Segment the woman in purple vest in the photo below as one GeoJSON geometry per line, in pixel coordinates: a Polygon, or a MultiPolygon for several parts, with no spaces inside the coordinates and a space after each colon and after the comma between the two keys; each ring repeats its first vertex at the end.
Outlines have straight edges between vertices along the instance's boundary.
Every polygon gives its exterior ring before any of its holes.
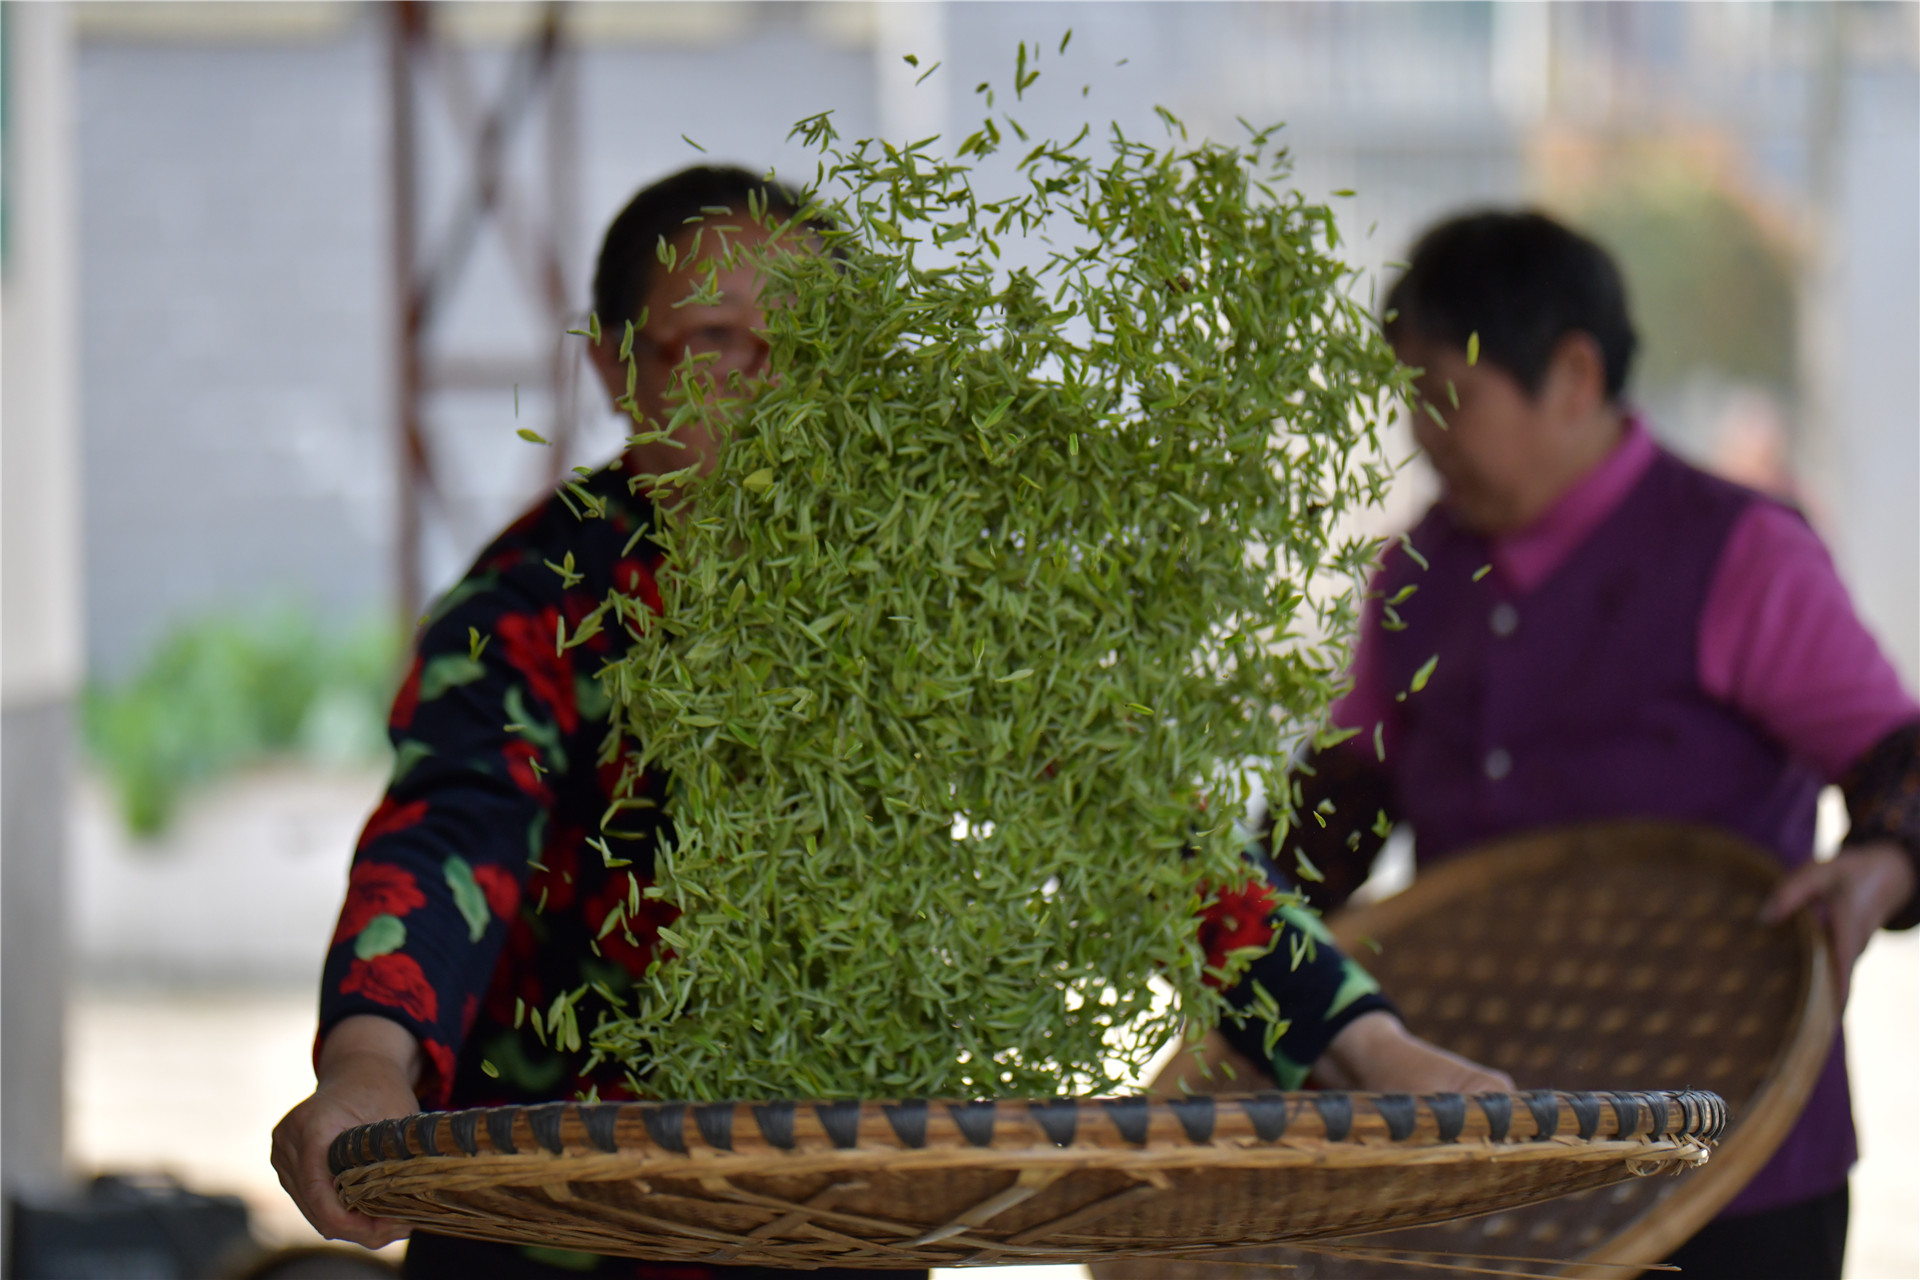
{"type": "MultiPolygon", "coordinates": [[[[1403,361],[1418,369],[1415,435],[1444,483],[1440,500],[1382,562],[1337,724],[1361,732],[1315,759],[1306,804],[1328,799],[1354,820],[1288,834],[1328,876],[1318,905],[1330,910],[1364,878],[1380,839],[1369,830],[1377,811],[1413,826],[1419,866],[1526,829],[1606,818],[1659,817],[1720,825],[1769,849],[1793,872],[1767,909],[1774,919],[1819,900],[1831,930],[1842,983],[1875,929],[1911,927],[1920,916],[1920,709],[1856,617],[1824,547],[1796,511],[1689,466],[1658,445],[1621,398],[1635,344],[1618,271],[1601,248],[1539,214],[1483,213],[1450,220],[1427,233],[1387,300],[1386,332],[1403,361]],[[1832,862],[1811,861],[1816,795],[1830,781],[1843,787],[1853,825],[1845,847],[1832,862]],[[1407,697],[1417,670],[1438,655],[1424,689],[1407,697]]],[[[1838,1037],[1807,1108],[1773,1160],[1720,1216],[1671,1258],[1694,1280],[1711,1277],[1838,1278],[1845,1239],[1848,1173],[1856,1154],[1843,1047],[1838,1037]]]]}

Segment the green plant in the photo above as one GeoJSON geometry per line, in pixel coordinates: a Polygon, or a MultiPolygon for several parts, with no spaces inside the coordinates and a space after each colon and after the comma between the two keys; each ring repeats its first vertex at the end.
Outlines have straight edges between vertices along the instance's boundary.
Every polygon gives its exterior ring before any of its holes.
{"type": "Polygon", "coordinates": [[[1054,1094],[1111,1086],[1186,1021],[1207,1026],[1225,1009],[1203,970],[1197,915],[1210,892],[1248,877],[1232,832],[1255,776],[1283,797],[1286,745],[1320,720],[1335,689],[1372,543],[1333,533],[1342,513],[1378,499],[1389,477],[1374,432],[1402,389],[1402,374],[1351,290],[1331,211],[1283,188],[1288,156],[1260,131],[1243,148],[1185,144],[1185,129],[1163,112],[1173,143],[1163,150],[1114,134],[1109,161],[1097,166],[1075,141],[1032,145],[1006,198],[977,195],[970,168],[1004,141],[991,118],[949,160],[871,140],[841,148],[826,116],[799,124],[841,197],[812,196],[837,228],[819,234],[829,252],[766,253],[773,380],[728,394],[684,368],[671,430],[700,417],[729,438],[722,462],[662,524],[664,616],[614,596],[591,625],[625,625],[638,642],[604,674],[643,768],[670,772],[675,835],[657,854],[657,885],[629,895],[665,897],[683,913],[661,936],[673,949],[591,1039],[657,1097],[1054,1094]],[[1000,239],[1015,235],[1056,245],[1038,270],[999,268],[1000,239]],[[1156,976],[1176,993],[1155,1007],[1156,976]]]}
{"type": "Polygon", "coordinates": [[[88,753],[115,785],[126,826],[137,835],[155,836],[165,829],[185,794],[236,769],[271,757],[293,755],[334,763],[381,759],[385,750],[384,713],[395,672],[391,628],[368,625],[340,635],[323,631],[305,611],[282,605],[244,614],[221,614],[186,623],[170,633],[136,675],[119,685],[91,684],[84,695],[84,732],[88,753]]]}

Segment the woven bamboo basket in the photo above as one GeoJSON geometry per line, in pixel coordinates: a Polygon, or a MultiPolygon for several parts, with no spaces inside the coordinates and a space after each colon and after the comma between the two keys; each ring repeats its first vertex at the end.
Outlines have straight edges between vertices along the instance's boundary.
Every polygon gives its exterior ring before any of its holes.
{"type": "Polygon", "coordinates": [[[346,1205],[446,1234],[658,1259],[796,1267],[914,1267],[1179,1256],[1224,1247],[1318,1239],[1496,1210],[1699,1164],[1726,1120],[1722,1102],[1706,1092],[1566,1093],[1544,1090],[1515,1095],[1276,1093],[1153,1101],[1142,1098],[980,1102],[566,1103],[418,1115],[346,1131],[329,1154],[346,1205]]]}
{"type": "MultiPolygon", "coordinates": [[[[1710,1089],[1727,1100],[1731,1122],[1709,1165],[1681,1179],[1639,1180],[1487,1216],[1361,1238],[1350,1257],[1271,1250],[1235,1255],[1234,1262],[1096,1266],[1096,1280],[1215,1280],[1426,1277],[1442,1274],[1425,1265],[1398,1266],[1367,1250],[1407,1250],[1420,1261],[1528,1274],[1621,1279],[1666,1256],[1722,1208],[1766,1162],[1798,1117],[1824,1063],[1837,1026],[1830,961],[1822,932],[1807,913],[1772,929],[1758,924],[1759,907],[1783,875],[1773,858],[1738,838],[1712,829],[1664,823],[1622,822],[1558,829],[1510,839],[1423,872],[1406,892],[1333,919],[1334,934],[1378,977],[1414,1031],[1452,1050],[1507,1071],[1520,1087],[1710,1089]]],[[[1210,1088],[1197,1071],[1177,1060],[1158,1087],[1210,1088]]]]}

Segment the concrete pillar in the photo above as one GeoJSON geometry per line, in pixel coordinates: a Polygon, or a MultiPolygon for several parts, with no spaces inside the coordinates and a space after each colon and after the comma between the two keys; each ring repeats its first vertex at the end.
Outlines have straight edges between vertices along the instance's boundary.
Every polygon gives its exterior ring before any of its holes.
{"type": "Polygon", "coordinates": [[[1846,81],[1845,131],[1839,149],[1834,217],[1838,254],[1830,279],[1835,296],[1827,303],[1840,340],[1833,361],[1833,467],[1828,509],[1834,516],[1835,550],[1860,612],[1911,689],[1920,689],[1920,439],[1920,381],[1913,362],[1920,345],[1920,239],[1913,218],[1920,201],[1920,75],[1910,66],[1858,69],[1846,81]]]}
{"type": "Polygon", "coordinates": [[[1862,11],[1836,4],[1812,9],[1818,56],[1807,121],[1812,225],[1800,293],[1801,379],[1806,412],[1799,459],[1811,477],[1835,557],[1861,616],[1911,689],[1920,689],[1920,508],[1913,500],[1920,477],[1920,393],[1912,356],[1920,346],[1920,244],[1912,215],[1920,199],[1920,73],[1898,59],[1883,65],[1859,58],[1862,11]]]}
{"type": "Polygon", "coordinates": [[[64,3],[5,6],[5,237],[0,269],[0,569],[0,1186],[9,1194],[56,1185],[63,1176],[63,1039],[66,992],[66,831],[75,703],[82,670],[75,326],[76,295],[71,22],[64,3]]]}

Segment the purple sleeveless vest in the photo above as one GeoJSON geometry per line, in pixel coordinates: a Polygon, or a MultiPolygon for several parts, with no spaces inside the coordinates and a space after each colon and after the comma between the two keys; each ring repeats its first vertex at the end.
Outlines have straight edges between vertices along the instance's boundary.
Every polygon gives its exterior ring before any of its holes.
{"type": "MultiPolygon", "coordinates": [[[[1709,697],[1697,681],[1697,626],[1714,570],[1737,517],[1758,495],[1700,472],[1662,450],[1626,498],[1548,579],[1529,592],[1515,593],[1494,573],[1472,580],[1490,558],[1486,540],[1459,528],[1437,505],[1410,536],[1430,565],[1424,572],[1406,555],[1393,556],[1383,585],[1388,599],[1409,584],[1418,590],[1395,608],[1407,626],[1380,634],[1381,675],[1388,690],[1406,690],[1419,666],[1438,655],[1428,684],[1401,705],[1401,734],[1387,761],[1399,814],[1414,825],[1417,862],[1426,866],[1480,842],[1539,827],[1610,818],[1649,817],[1707,823],[1740,833],[1794,867],[1810,859],[1820,778],[1733,710],[1709,697]]],[[[1728,1215],[1779,1207],[1840,1189],[1856,1156],[1842,1042],[1838,1039],[1801,1119],[1774,1158],[1725,1211],[1728,1215]]]]}

